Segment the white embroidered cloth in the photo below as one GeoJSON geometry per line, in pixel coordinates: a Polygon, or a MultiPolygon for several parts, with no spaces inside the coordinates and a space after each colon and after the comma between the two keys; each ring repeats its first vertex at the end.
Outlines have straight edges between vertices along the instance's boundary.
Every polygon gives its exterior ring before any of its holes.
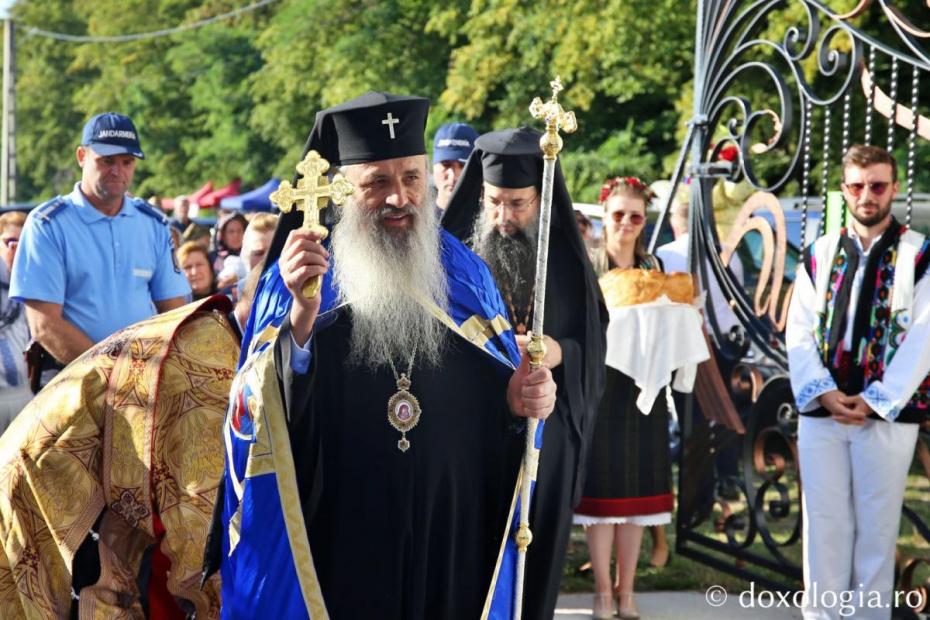
{"type": "Polygon", "coordinates": [[[698,364],[710,357],[702,330],[702,317],[698,308],[692,305],[671,302],[664,295],[655,301],[647,304],[609,308],[610,320],[607,331],[607,365],[631,377],[641,392],[635,404],[642,413],[649,414],[655,399],[662,389],[674,380],[673,389],[683,392],[692,392],[698,364]]]}

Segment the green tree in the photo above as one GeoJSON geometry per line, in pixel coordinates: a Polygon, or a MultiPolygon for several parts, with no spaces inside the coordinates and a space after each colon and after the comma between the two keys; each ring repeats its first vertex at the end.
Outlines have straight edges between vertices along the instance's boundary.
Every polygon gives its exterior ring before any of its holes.
{"type": "Polygon", "coordinates": [[[666,152],[675,150],[675,129],[680,120],[674,105],[691,78],[694,23],[694,9],[683,10],[680,0],[612,0],[550,1],[529,4],[511,0],[474,0],[466,12],[454,6],[434,16],[430,26],[457,44],[441,101],[449,109],[492,126],[522,125],[531,122],[526,106],[534,95],[545,96],[548,81],[557,73],[567,87],[563,97],[566,108],[575,110],[579,120],[579,132],[566,140],[565,168],[573,195],[594,196],[604,176],[622,171],[652,178],[669,171],[660,167],[666,152]],[[657,157],[640,157],[651,152],[657,157]]]}
{"type": "MultiPolygon", "coordinates": [[[[253,104],[250,81],[265,65],[255,43],[270,14],[264,13],[239,19],[226,25],[203,28],[194,36],[188,36],[168,52],[167,57],[176,82],[185,85],[190,109],[188,124],[194,131],[184,131],[179,141],[180,150],[185,155],[184,179],[195,185],[210,179],[223,183],[234,178],[242,178],[244,188],[254,187],[266,181],[270,171],[281,154],[279,150],[251,127],[253,104]]],[[[220,6],[201,9],[202,14],[213,14],[229,8],[220,6]]]]}
{"type": "MultiPolygon", "coordinates": [[[[213,179],[219,184],[240,176],[248,187],[264,181],[279,153],[250,126],[253,106],[249,82],[264,63],[254,43],[272,12],[265,10],[214,25],[160,38],[118,43],[72,43],[35,36],[20,36],[17,83],[20,199],[42,199],[66,190],[79,175],[73,158],[83,122],[93,114],[110,109],[130,115],[138,127],[147,158],[138,168],[134,190],[138,195],[179,193],[213,179]]],[[[122,0],[117,12],[112,4],[86,0],[23,0],[16,5],[14,15],[19,23],[41,25],[44,29],[73,34],[116,35],[176,26],[242,6],[238,0],[122,0]]]]}
{"type": "MultiPolygon", "coordinates": [[[[437,10],[434,4],[425,0],[337,0],[326,2],[318,0],[292,0],[283,4],[257,42],[265,62],[263,70],[254,74],[253,93],[256,103],[252,122],[262,136],[285,152],[275,169],[278,174],[286,177],[291,175],[317,110],[371,90],[378,90],[421,95],[436,101],[443,88],[451,46],[445,37],[426,30],[431,16],[437,10]]],[[[432,115],[430,129],[443,114],[440,110],[432,115]]]]}
{"type": "MultiPolygon", "coordinates": [[[[22,201],[50,197],[68,190],[77,177],[75,149],[79,142],[84,115],[74,104],[75,91],[95,76],[95,71],[73,67],[77,47],[36,36],[28,36],[21,27],[17,32],[17,77],[16,90],[17,112],[17,199],[22,201]]],[[[32,0],[15,4],[11,15],[17,23],[42,24],[46,29],[80,34],[86,31],[86,18],[73,8],[71,0],[32,0]]]]}
{"type": "MultiPolygon", "coordinates": [[[[257,13],[233,20],[162,38],[114,44],[84,44],[79,47],[76,64],[81,67],[99,67],[100,75],[77,92],[86,116],[101,109],[117,109],[131,116],[138,125],[147,154],[146,163],[140,167],[136,190],[139,195],[173,193],[191,188],[211,179],[221,183],[240,176],[250,185],[266,179],[260,162],[272,152],[249,128],[251,101],[246,83],[253,72],[260,69],[262,60],[252,44],[267,16],[257,13]]],[[[242,6],[238,0],[213,0],[205,3],[194,0],[123,0],[120,11],[114,12],[110,4],[81,0],[75,0],[86,12],[92,34],[116,34],[140,30],[138,15],[152,16],[145,23],[167,27],[190,22],[242,6]]]]}
{"type": "MultiPolygon", "coordinates": [[[[441,4],[422,0],[282,0],[256,12],[172,36],[126,43],[72,43],[23,36],[20,47],[20,197],[46,197],[67,188],[77,175],[72,153],[82,122],[92,114],[109,108],[131,115],[139,127],[148,158],[139,168],[135,192],[169,194],[190,190],[211,178],[221,184],[238,175],[248,187],[271,175],[290,176],[317,110],[372,89],[423,95],[433,102],[428,135],[443,121],[465,119],[482,131],[532,123],[526,108],[533,95],[545,96],[549,80],[558,72],[566,83],[565,106],[579,113],[580,131],[566,140],[565,170],[577,195],[589,201],[605,175],[623,173],[655,178],[667,172],[681,120],[674,103],[684,97],[691,70],[694,10],[682,11],[679,0],[551,0],[533,5],[512,0],[453,0],[441,4]]],[[[176,26],[243,6],[241,0],[121,0],[118,11],[98,0],[19,0],[16,20],[71,34],[112,35],[176,26]]]]}

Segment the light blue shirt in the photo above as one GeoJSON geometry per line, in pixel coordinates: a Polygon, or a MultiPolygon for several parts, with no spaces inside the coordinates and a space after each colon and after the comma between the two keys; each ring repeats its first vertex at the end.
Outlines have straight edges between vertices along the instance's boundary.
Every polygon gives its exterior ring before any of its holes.
{"type": "Polygon", "coordinates": [[[89,203],[76,184],[72,193],[63,198],[64,204],[52,209],[38,207],[29,214],[22,232],[14,263],[10,295],[15,299],[43,301],[62,305],[64,318],[82,331],[95,343],[123,328],[156,314],[154,302],[190,294],[190,288],[174,259],[171,238],[166,222],[138,199],[124,198],[121,210],[113,217],[104,215],[89,203]]]}
{"type": "Polygon", "coordinates": [[[295,374],[307,374],[312,357],[312,352],[310,348],[310,338],[302,348],[298,344],[291,333],[290,341],[291,369],[295,374]]]}

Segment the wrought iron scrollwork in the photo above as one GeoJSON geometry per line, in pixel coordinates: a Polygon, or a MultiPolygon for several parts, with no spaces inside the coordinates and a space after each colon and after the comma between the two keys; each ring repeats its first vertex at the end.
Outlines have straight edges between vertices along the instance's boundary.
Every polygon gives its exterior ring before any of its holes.
{"type": "MultiPolygon", "coordinates": [[[[727,436],[711,422],[699,426],[685,444],[679,512],[679,538],[690,555],[717,567],[760,580],[759,568],[782,575],[785,581],[774,586],[790,589],[799,586],[801,514],[796,437],[797,414],[787,379],[787,358],[783,336],[793,278],[788,263],[826,226],[825,209],[841,157],[851,144],[862,142],[907,146],[907,222],[910,226],[918,138],[930,139],[930,120],[920,109],[921,72],[930,71],[929,32],[918,26],[913,14],[918,9],[930,15],[930,6],[906,11],[891,0],[861,0],[851,9],[839,12],[821,0],[699,0],[694,89],[694,112],[660,223],[661,227],[682,176],[691,175],[691,267],[706,291],[710,281],[724,298],[756,356],[737,364],[729,384],[731,400],[746,424],[746,434],[727,436]],[[724,511],[715,513],[700,501],[701,492],[687,486],[700,484],[713,464],[700,450],[716,450],[729,441],[742,443],[742,469],[724,511]],[[713,190],[724,183],[746,183],[755,191],[740,207],[728,232],[719,237],[713,190]],[[752,235],[759,249],[753,287],[745,287],[728,265],[752,235]],[[802,210],[800,234],[786,223],[786,208],[778,196],[790,191],[798,196],[802,210]],[[855,27],[864,16],[882,18],[894,40],[881,40],[855,27]],[[808,233],[808,210],[821,209],[820,225],[808,233]],[[734,146],[737,155],[731,162],[719,159],[734,146]],[[719,560],[720,553],[735,559],[734,564],[719,560]],[[685,473],[688,464],[703,470],[685,473]]],[[[901,588],[930,590],[930,583],[918,582],[915,571],[923,561],[904,556],[899,567],[901,588]]],[[[930,529],[915,511],[905,506],[904,515],[920,536],[930,543],[930,529]]],[[[717,347],[727,338],[713,309],[708,310],[708,324],[717,347]]]]}

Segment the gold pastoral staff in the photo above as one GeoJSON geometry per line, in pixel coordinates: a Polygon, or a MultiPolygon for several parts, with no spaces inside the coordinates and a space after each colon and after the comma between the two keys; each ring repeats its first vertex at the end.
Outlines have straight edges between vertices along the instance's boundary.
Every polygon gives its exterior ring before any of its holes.
{"type": "MultiPolygon", "coordinates": [[[[327,206],[329,200],[340,207],[354,191],[354,186],[340,174],[334,175],[332,182],[328,183],[325,175],[330,168],[330,163],[314,150],[310,150],[295,169],[303,176],[297,181],[296,187],[286,180],[282,181],[278,189],[270,195],[271,202],[284,212],[290,212],[296,209],[303,212],[304,216],[302,227],[320,234],[321,241],[328,235],[327,229],[319,223],[319,211],[327,206]]],[[[318,294],[323,281],[319,275],[305,282],[302,292],[305,298],[310,299],[318,294]]]]}
{"type": "MultiPolygon", "coordinates": [[[[543,172],[539,218],[536,269],[534,291],[532,328],[526,350],[533,371],[541,367],[546,353],[543,335],[550,229],[556,161],[563,144],[559,129],[571,134],[578,128],[574,112],[566,112],[558,102],[558,94],[564,88],[557,76],[550,84],[552,95],[549,101],[544,102],[537,96],[528,108],[533,117],[546,122],[546,131],[540,139],[540,147],[543,153],[543,172]]],[[[519,620],[522,616],[526,555],[533,538],[529,523],[531,484],[536,479],[539,460],[539,449],[535,444],[538,424],[538,420],[531,418],[527,420],[526,442],[523,463],[519,525],[515,540],[518,552],[515,580],[513,620],[519,620]]]]}

